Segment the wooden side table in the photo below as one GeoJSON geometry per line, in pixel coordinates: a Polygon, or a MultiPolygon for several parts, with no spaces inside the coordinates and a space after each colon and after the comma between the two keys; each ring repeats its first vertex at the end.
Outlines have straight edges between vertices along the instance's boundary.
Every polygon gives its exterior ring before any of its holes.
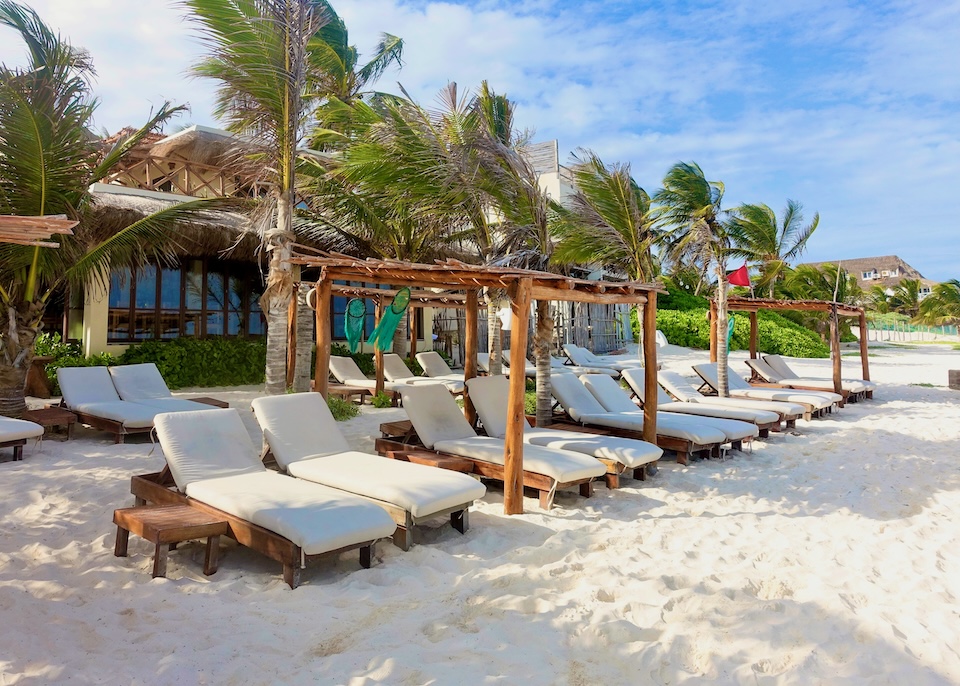
{"type": "Polygon", "coordinates": [[[228,533],[228,523],[188,505],[171,505],[166,506],[145,506],[119,509],[115,510],[113,520],[117,527],[115,556],[123,557],[127,555],[128,540],[130,531],[155,544],[153,578],[166,576],[167,550],[175,549],[178,542],[207,538],[204,566],[204,575],[213,575],[218,569],[219,537],[228,533]]]}
{"type": "Polygon", "coordinates": [[[199,403],[209,405],[214,407],[223,408],[229,408],[229,403],[221,400],[209,397],[195,397],[193,398],[188,398],[188,400],[199,403]]]}
{"type": "Polygon", "coordinates": [[[333,396],[342,398],[349,401],[353,396],[358,396],[359,404],[363,404],[365,396],[373,396],[372,391],[364,388],[341,385],[331,384],[328,387],[328,394],[333,396]]]}
{"type": "Polygon", "coordinates": [[[447,455],[442,455],[434,452],[422,450],[409,452],[395,451],[388,451],[386,457],[403,461],[455,471],[466,473],[474,473],[474,463],[470,460],[462,457],[447,455]]]}
{"type": "Polygon", "coordinates": [[[46,428],[61,426],[65,426],[67,440],[71,440],[73,427],[77,420],[77,416],[73,412],[61,407],[50,406],[44,409],[30,410],[23,412],[22,419],[34,422],[46,428]]]}

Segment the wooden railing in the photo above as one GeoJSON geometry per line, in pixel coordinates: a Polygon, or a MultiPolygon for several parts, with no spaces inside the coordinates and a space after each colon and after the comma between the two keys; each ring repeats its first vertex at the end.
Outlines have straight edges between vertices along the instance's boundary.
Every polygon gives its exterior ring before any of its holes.
{"type": "Polygon", "coordinates": [[[151,191],[164,192],[195,197],[256,197],[261,195],[270,187],[270,183],[242,174],[226,172],[223,168],[174,158],[148,156],[143,158],[123,161],[102,181],[108,184],[116,184],[151,191]]]}

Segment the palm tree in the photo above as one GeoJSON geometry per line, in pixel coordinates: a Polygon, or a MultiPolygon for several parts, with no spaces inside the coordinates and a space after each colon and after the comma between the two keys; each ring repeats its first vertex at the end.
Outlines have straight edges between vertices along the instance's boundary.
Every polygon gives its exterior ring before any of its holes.
{"type": "Polygon", "coordinates": [[[775,284],[784,278],[785,270],[789,264],[803,253],[806,243],[818,226],[820,214],[815,214],[811,222],[803,227],[802,204],[788,199],[779,224],[774,210],[764,204],[744,204],[734,210],[730,226],[731,236],[736,246],[731,252],[731,256],[743,258],[755,264],[759,269],[758,287],[768,289],[769,297],[773,299],[775,284]]]}
{"type": "MultiPolygon", "coordinates": [[[[825,264],[818,267],[810,265],[799,265],[794,269],[788,270],[783,287],[788,297],[801,300],[805,299],[852,304],[862,301],[863,293],[855,277],[837,265],[825,264]]],[[[829,314],[821,312],[804,312],[784,314],[804,326],[818,332],[825,341],[827,339],[829,314]]],[[[841,334],[848,334],[850,323],[845,319],[840,322],[841,334]]]]}
{"type": "Polygon", "coordinates": [[[194,75],[219,81],[214,114],[231,130],[255,148],[253,155],[264,168],[273,171],[274,188],[260,209],[263,221],[262,244],[270,256],[269,271],[261,304],[267,320],[266,393],[278,394],[286,390],[286,320],[294,276],[289,260],[295,236],[293,229],[297,152],[308,133],[317,129],[316,108],[336,96],[352,96],[392,61],[399,60],[402,44],[395,40],[384,46],[386,53],[356,74],[346,72],[356,67],[355,51],[346,44],[347,36],[345,28],[326,0],[181,0],[181,5],[189,11],[188,19],[197,25],[209,54],[194,67],[194,75]]]}
{"type": "Polygon", "coordinates": [[[890,311],[890,297],[883,286],[877,285],[873,285],[865,295],[865,306],[870,310],[879,313],[884,314],[890,311]]]}
{"type": "Polygon", "coordinates": [[[77,289],[106,287],[111,269],[170,257],[168,226],[194,215],[199,208],[212,208],[218,204],[202,200],[176,205],[141,219],[105,239],[91,222],[89,214],[93,199],[89,186],[105,177],[148,132],[155,129],[181,109],[164,105],[141,129],[117,142],[105,155],[88,131],[97,104],[88,87],[94,72],[88,54],[60,38],[31,10],[8,0],[0,0],[0,25],[16,30],[28,48],[29,64],[21,70],[0,66],[0,214],[28,216],[62,214],[80,222],[72,236],[56,236],[57,249],[6,245],[0,248],[0,304],[5,322],[0,339],[0,414],[17,416],[25,409],[24,388],[43,314],[52,295],[66,283],[77,289]]]}
{"type": "Polygon", "coordinates": [[[894,292],[890,298],[890,307],[896,311],[914,318],[919,312],[921,300],[920,295],[921,284],[919,279],[904,279],[894,288],[894,292]]]}
{"type": "Polygon", "coordinates": [[[664,179],[664,186],[653,196],[664,223],[672,228],[664,237],[665,253],[676,263],[683,257],[713,270],[716,281],[715,299],[717,314],[717,351],[719,391],[722,398],[728,396],[727,339],[723,334],[727,329],[727,261],[732,249],[730,233],[721,205],[724,189],[722,182],[708,181],[700,167],[695,163],[680,162],[670,169],[664,179]]]}
{"type": "Polygon", "coordinates": [[[919,308],[918,322],[930,325],[943,325],[960,323],[960,281],[953,279],[936,285],[931,294],[921,301],[919,308]]]}

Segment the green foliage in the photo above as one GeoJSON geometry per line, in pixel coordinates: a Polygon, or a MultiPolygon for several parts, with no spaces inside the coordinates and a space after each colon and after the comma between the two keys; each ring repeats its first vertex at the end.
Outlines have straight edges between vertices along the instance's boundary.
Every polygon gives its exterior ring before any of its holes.
{"type": "Polygon", "coordinates": [[[339,397],[330,396],[327,400],[327,403],[332,415],[336,421],[345,421],[353,418],[359,416],[361,410],[355,404],[339,397]]]}
{"type": "Polygon", "coordinates": [[[381,391],[371,398],[371,405],[376,408],[381,409],[393,407],[393,400],[391,394],[385,391],[381,391]]]}
{"type": "Polygon", "coordinates": [[[166,341],[148,341],[131,347],[119,357],[118,364],[155,363],[170,389],[194,386],[227,386],[264,383],[266,344],[262,341],[239,339],[215,338],[200,339],[183,337],[166,341]]]}
{"type": "Polygon", "coordinates": [[[537,409],[537,398],[535,390],[533,391],[527,390],[525,393],[525,414],[530,415],[536,415],[537,409]]]}
{"type": "Polygon", "coordinates": [[[424,372],[422,367],[416,359],[412,359],[412,360],[408,357],[403,357],[402,359],[409,370],[416,376],[423,376],[424,372]]]}
{"type": "Polygon", "coordinates": [[[37,355],[54,357],[51,361],[47,363],[45,370],[53,395],[60,395],[60,390],[56,373],[57,369],[61,367],[108,366],[117,364],[117,359],[108,353],[103,353],[84,358],[79,344],[63,342],[59,333],[51,334],[41,334],[37,337],[36,348],[37,355]]]}
{"type": "Polygon", "coordinates": [[[679,289],[675,290],[671,288],[667,294],[658,294],[657,299],[657,304],[658,310],[704,310],[709,308],[709,302],[706,298],[689,293],[679,289]]]}
{"type": "Polygon", "coordinates": [[[53,356],[55,360],[59,358],[76,357],[81,356],[81,350],[79,345],[75,343],[64,342],[59,333],[42,333],[38,335],[35,341],[35,356],[53,356]]]}
{"type": "Polygon", "coordinates": [[[352,357],[364,375],[370,376],[375,374],[376,370],[375,368],[374,357],[372,353],[351,353],[346,345],[335,343],[331,345],[331,355],[343,357],[352,357]]]}

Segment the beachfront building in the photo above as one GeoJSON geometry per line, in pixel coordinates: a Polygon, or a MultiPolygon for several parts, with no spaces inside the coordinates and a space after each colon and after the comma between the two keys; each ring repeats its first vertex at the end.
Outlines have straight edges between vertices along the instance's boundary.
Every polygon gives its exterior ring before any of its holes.
{"type": "Polygon", "coordinates": [[[921,273],[895,254],[886,256],[835,260],[811,263],[806,263],[810,266],[820,267],[826,264],[840,265],[847,273],[856,277],[858,284],[865,292],[876,286],[881,286],[888,295],[893,295],[896,288],[903,280],[910,279],[919,280],[920,284],[920,300],[931,293],[933,288],[938,282],[924,278],[921,273]]]}

